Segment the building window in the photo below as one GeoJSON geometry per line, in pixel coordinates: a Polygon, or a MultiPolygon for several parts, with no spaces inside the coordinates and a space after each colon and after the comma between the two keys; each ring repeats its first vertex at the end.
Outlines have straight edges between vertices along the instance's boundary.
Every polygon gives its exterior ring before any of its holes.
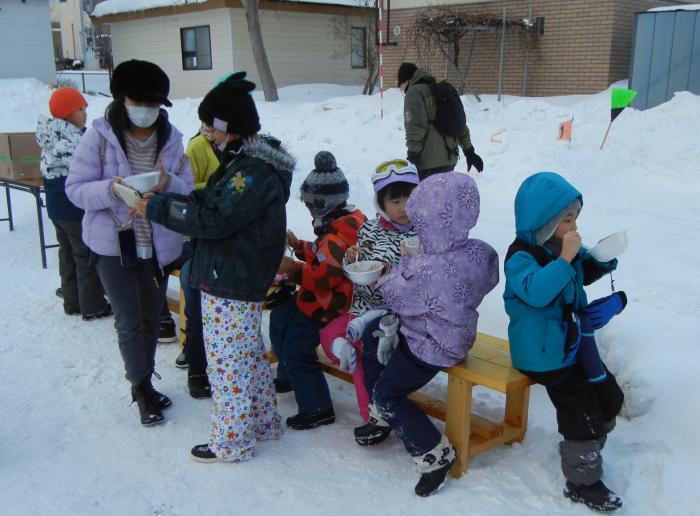
{"type": "Polygon", "coordinates": [[[363,27],[351,27],[351,68],[366,68],[367,66],[366,60],[367,42],[367,29],[363,27]]]}
{"type": "Polygon", "coordinates": [[[200,26],[198,27],[181,28],[181,42],[183,70],[208,70],[212,69],[212,65],[210,35],[210,30],[209,26],[200,26]]]}

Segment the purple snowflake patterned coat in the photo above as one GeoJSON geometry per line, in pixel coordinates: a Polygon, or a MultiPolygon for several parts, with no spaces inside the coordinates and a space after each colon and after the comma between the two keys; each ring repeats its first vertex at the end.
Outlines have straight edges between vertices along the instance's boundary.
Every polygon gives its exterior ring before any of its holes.
{"type": "Polygon", "coordinates": [[[434,174],[421,182],[412,193],[406,206],[406,212],[415,226],[421,245],[421,252],[415,256],[404,256],[392,270],[380,288],[385,301],[400,318],[401,324],[400,330],[406,338],[411,352],[423,362],[442,367],[449,367],[464,360],[476,337],[478,315],[477,308],[485,295],[495,287],[499,278],[498,256],[493,248],[481,240],[469,238],[469,230],[475,226],[479,215],[480,199],[476,184],[469,176],[456,172],[434,174]]]}

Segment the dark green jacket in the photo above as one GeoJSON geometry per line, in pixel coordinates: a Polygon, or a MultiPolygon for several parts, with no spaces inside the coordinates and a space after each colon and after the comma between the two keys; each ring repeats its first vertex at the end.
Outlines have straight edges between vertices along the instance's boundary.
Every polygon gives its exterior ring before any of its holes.
{"type": "Polygon", "coordinates": [[[448,137],[443,136],[433,127],[432,122],[435,118],[436,108],[431,89],[430,84],[436,82],[435,78],[424,69],[418,68],[409,82],[409,86],[404,101],[404,122],[406,137],[406,144],[408,152],[417,158],[416,166],[419,171],[447,167],[454,167],[458,160],[458,145],[462,147],[463,151],[472,147],[468,126],[461,138],[448,137]]]}
{"type": "Polygon", "coordinates": [[[244,301],[262,301],[282,260],[286,244],[286,203],[289,198],[295,160],[281,146],[278,140],[269,137],[246,142],[238,151],[225,150],[222,166],[211,178],[204,189],[194,191],[188,196],[165,194],[155,195],[148,204],[147,218],[183,234],[193,237],[194,252],[189,281],[192,286],[214,296],[244,301]]]}

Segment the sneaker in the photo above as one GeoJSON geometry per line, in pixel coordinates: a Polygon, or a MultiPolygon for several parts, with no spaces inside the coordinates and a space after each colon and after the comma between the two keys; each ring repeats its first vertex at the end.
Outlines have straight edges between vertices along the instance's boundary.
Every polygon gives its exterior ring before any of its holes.
{"type": "Polygon", "coordinates": [[[189,364],[187,360],[186,354],[184,352],[180,352],[176,358],[175,363],[176,367],[181,369],[185,369],[189,368],[189,364]]]}
{"type": "Polygon", "coordinates": [[[113,315],[111,304],[108,303],[105,308],[101,311],[96,313],[90,314],[86,314],[82,316],[82,321],[90,321],[107,317],[113,315]]]}
{"type": "Polygon", "coordinates": [[[136,402],[139,409],[141,424],[145,426],[152,426],[161,423],[164,419],[161,408],[154,403],[149,394],[150,378],[137,385],[133,385],[131,389],[132,399],[132,403],[136,402]]]}
{"type": "Polygon", "coordinates": [[[441,440],[435,448],[428,452],[420,456],[414,457],[414,460],[423,472],[419,480],[414,489],[415,493],[419,496],[426,497],[436,493],[444,484],[450,469],[456,460],[456,452],[454,448],[444,435],[441,440]]]}
{"type": "Polygon", "coordinates": [[[196,399],[211,398],[212,395],[210,383],[206,374],[189,373],[187,383],[190,396],[196,399]]]}
{"type": "Polygon", "coordinates": [[[365,424],[354,429],[354,434],[356,443],[361,446],[373,446],[381,443],[387,439],[391,432],[391,427],[377,425],[371,422],[365,424]]]}
{"type": "Polygon", "coordinates": [[[176,326],[173,319],[168,319],[160,322],[160,330],[159,332],[158,343],[164,344],[165,343],[174,343],[177,339],[176,326]]]}
{"type": "Polygon", "coordinates": [[[198,462],[205,463],[214,463],[219,461],[215,453],[210,450],[208,444],[201,444],[196,446],[191,449],[191,455],[193,459],[198,462]]]}
{"type": "Polygon", "coordinates": [[[64,296],[63,289],[60,287],[55,290],[55,295],[60,298],[63,298],[64,296]]]}
{"type": "Polygon", "coordinates": [[[323,425],[328,425],[335,422],[335,416],[332,408],[324,412],[312,414],[301,414],[301,413],[286,419],[286,425],[297,430],[305,430],[314,428],[323,425]]]}
{"type": "Polygon", "coordinates": [[[278,394],[283,393],[287,393],[292,391],[292,387],[290,382],[286,380],[283,380],[275,378],[273,382],[275,389],[278,394]]]}
{"type": "Polygon", "coordinates": [[[619,509],[622,505],[622,499],[617,495],[606,487],[604,483],[600,480],[591,485],[577,485],[567,481],[563,494],[573,502],[585,504],[589,508],[598,512],[611,512],[619,509]]]}

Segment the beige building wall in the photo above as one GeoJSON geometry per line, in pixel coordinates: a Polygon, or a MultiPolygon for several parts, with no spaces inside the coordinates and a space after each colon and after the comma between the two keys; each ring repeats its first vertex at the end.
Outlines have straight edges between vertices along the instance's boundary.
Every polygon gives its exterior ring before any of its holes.
{"type": "Polygon", "coordinates": [[[124,60],[135,59],[147,60],[157,63],[168,75],[171,82],[171,98],[201,97],[210,89],[217,78],[233,69],[231,23],[228,9],[217,9],[176,15],[137,19],[127,21],[110,23],[112,39],[112,48],[115,66],[124,60]],[[183,70],[180,36],[180,28],[209,25],[212,56],[212,70],[183,70]]]}
{"type": "MultiPolygon", "coordinates": [[[[114,22],[110,22],[114,64],[133,58],[154,61],[171,77],[171,98],[201,97],[211,88],[217,78],[233,70],[246,70],[253,81],[259,82],[251,47],[244,11],[236,8],[224,8],[114,22]],[[209,25],[212,51],[212,70],[183,70],[181,53],[180,28],[209,25]]],[[[367,69],[351,69],[349,43],[346,45],[348,52],[336,60],[332,56],[343,43],[336,41],[331,28],[332,15],[326,14],[261,10],[261,21],[265,46],[277,87],[306,83],[363,84],[367,74],[367,69]]],[[[358,25],[363,26],[358,18],[358,25]]]]}
{"type": "MultiPolygon", "coordinates": [[[[261,15],[262,32],[269,61],[277,87],[307,83],[328,83],[348,85],[363,84],[367,76],[367,69],[352,69],[349,49],[349,41],[337,41],[332,33],[331,22],[333,15],[313,13],[272,11],[262,10],[261,15]],[[343,47],[348,52],[337,58],[331,57],[343,47]]],[[[231,9],[230,14],[233,30],[234,68],[238,70],[247,70],[254,81],[258,79],[244,12],[239,9],[231,9]]],[[[357,19],[355,25],[360,26],[367,26],[367,22],[357,19]]],[[[351,18],[350,25],[354,25],[351,18]]]]}
{"type": "MultiPolygon", "coordinates": [[[[64,3],[60,3],[56,1],[52,1],[49,3],[51,15],[51,21],[60,23],[63,55],[58,57],[77,59],[84,59],[83,38],[81,32],[80,9],[80,0],[68,0],[64,3]]],[[[85,15],[84,20],[85,29],[91,28],[91,23],[89,17],[85,15]]]]}

